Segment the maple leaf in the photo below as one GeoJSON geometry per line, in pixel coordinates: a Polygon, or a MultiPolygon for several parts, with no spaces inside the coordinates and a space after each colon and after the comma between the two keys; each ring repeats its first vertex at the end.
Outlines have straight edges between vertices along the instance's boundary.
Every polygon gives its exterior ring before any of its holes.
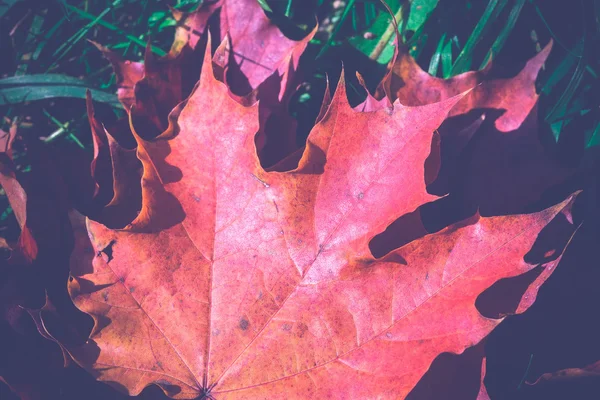
{"type": "Polygon", "coordinates": [[[94,147],[94,157],[91,163],[91,176],[95,184],[94,198],[87,201],[86,215],[111,227],[123,227],[133,220],[141,207],[141,187],[139,183],[142,175],[141,164],[137,158],[135,149],[125,149],[95,117],[91,96],[88,92],[87,99],[87,108],[94,147]]]}
{"type": "Polygon", "coordinates": [[[259,105],[244,106],[230,97],[228,87],[213,77],[210,53],[206,53],[199,85],[178,114],[177,124],[155,139],[146,140],[137,134],[138,156],[143,165],[141,213],[125,229],[115,230],[88,219],[88,232],[95,255],[92,266],[73,263],[69,290],[76,307],[95,318],[94,328],[86,345],[67,347],[73,359],[99,379],[136,395],[145,387],[154,383],[173,398],[370,398],[405,398],[441,352],[459,353],[481,341],[503,319],[482,317],[475,304],[478,296],[499,281],[538,268],[543,272],[519,293],[513,312],[521,312],[533,302],[540,284],[552,273],[562,247],[552,247],[537,257],[527,257],[544,227],[556,217],[570,222],[571,199],[535,214],[484,218],[477,216],[374,259],[369,249],[370,240],[400,216],[435,198],[426,191],[425,166],[434,132],[462,96],[415,108],[399,105],[367,113],[353,110],[347,102],[343,75],[329,107],[311,133],[297,168],[286,172],[267,172],[261,167],[253,138],[259,128],[259,105]]]}
{"type": "Polygon", "coordinates": [[[164,58],[157,58],[147,49],[144,63],[124,61],[116,54],[99,44],[94,43],[112,63],[117,79],[119,98],[130,115],[106,126],[95,117],[91,96],[87,94],[87,106],[94,147],[94,156],[89,174],[81,165],[88,155],[80,154],[56,157],[57,163],[61,164],[62,174],[70,187],[75,207],[86,216],[114,228],[126,226],[141,209],[141,167],[135,155],[136,142],[131,131],[131,125],[146,139],[152,138],[169,129],[169,118],[175,120],[181,107],[176,107],[191,91],[200,75],[203,54],[206,48],[206,31],[209,18],[216,12],[220,15],[219,30],[224,40],[212,61],[219,72],[219,80],[228,83],[230,90],[242,93],[246,88],[229,82],[228,75],[235,80],[251,81],[253,93],[246,99],[241,96],[234,96],[240,101],[250,102],[260,100],[260,127],[256,139],[262,163],[272,165],[296,149],[296,121],[287,111],[288,101],[297,84],[296,73],[300,56],[317,29],[298,41],[288,39],[267,16],[258,3],[246,0],[203,2],[196,11],[186,14],[172,9],[174,17],[179,23],[171,50],[164,58]],[[240,32],[238,28],[229,28],[230,19],[237,17],[254,21],[250,31],[240,32]],[[264,47],[261,51],[253,44],[258,40],[264,47]],[[252,32],[252,41],[243,35],[252,32]]]}
{"type": "Polygon", "coordinates": [[[54,330],[61,342],[48,333],[42,322],[42,314],[46,314],[45,323],[54,323],[53,315],[61,315],[72,322],[79,322],[81,317],[88,318],[75,308],[65,292],[65,285],[68,275],[68,259],[73,245],[71,228],[67,215],[69,204],[66,188],[50,159],[37,139],[18,138],[16,125],[0,138],[2,150],[0,154],[0,183],[5,191],[21,230],[18,242],[10,244],[10,258],[0,260],[0,328],[2,357],[0,361],[0,378],[24,399],[38,399],[49,393],[57,393],[55,382],[62,374],[62,366],[67,364],[70,357],[59,344],[63,342],[74,345],[82,342],[72,338],[85,336],[70,330],[70,326],[54,330]],[[30,158],[31,171],[25,175],[17,171],[12,158],[12,145],[19,140],[30,158]]]}
{"type": "MultiPolygon", "coordinates": [[[[465,158],[463,151],[474,136],[483,136],[474,155],[485,154],[486,160],[475,159],[469,167],[473,172],[477,171],[484,176],[476,178],[479,182],[466,185],[478,188],[485,182],[492,182],[503,191],[508,189],[507,184],[498,185],[498,178],[511,180],[513,186],[516,178],[531,185],[531,176],[536,175],[539,187],[546,188],[542,182],[556,182],[561,180],[555,176],[564,174],[552,165],[539,141],[536,107],[539,96],[536,92],[535,83],[538,73],[551,51],[552,41],[547,46],[528,62],[516,76],[506,79],[487,79],[486,75],[490,72],[491,62],[483,70],[467,72],[448,79],[437,78],[424,71],[410,55],[407,48],[401,46],[388,74],[380,84],[374,96],[369,94],[365,102],[355,107],[360,110],[370,110],[383,107],[397,99],[404,105],[417,106],[438,102],[473,88],[449,113],[449,119],[439,127],[442,164],[440,175],[428,186],[432,192],[440,195],[450,192],[451,179],[456,175],[464,176],[464,171],[457,172],[458,158],[465,158]],[[522,173],[525,168],[514,160],[518,155],[510,157],[509,152],[528,146],[528,162],[540,165],[523,179],[485,164],[502,164],[504,159],[512,158],[511,164],[522,173]],[[489,151],[499,146],[508,147],[503,151],[489,151]],[[484,124],[485,119],[494,119],[490,123],[484,124]],[[490,154],[495,154],[496,158],[490,161],[490,154]],[[495,178],[489,175],[496,172],[495,178]]],[[[533,194],[525,197],[523,187],[512,193],[519,193],[523,203],[529,202],[544,189],[530,190],[533,194]]]]}
{"type": "MultiPolygon", "coordinates": [[[[436,78],[421,69],[402,45],[389,72],[374,95],[369,95],[363,104],[358,106],[357,110],[371,110],[385,107],[392,100],[398,99],[402,104],[418,106],[446,99],[470,88],[474,88],[449,112],[449,117],[438,129],[439,137],[426,164],[426,170],[436,171],[428,175],[428,192],[438,195],[450,194],[435,203],[423,207],[415,217],[429,221],[426,228],[417,223],[417,229],[433,232],[479,211],[483,215],[501,215],[524,212],[533,203],[550,196],[556,197],[552,192],[575,171],[558,163],[548,145],[543,144],[543,130],[538,123],[537,104],[539,96],[535,88],[535,80],[552,48],[551,41],[545,48],[528,61],[517,75],[504,79],[490,79],[491,63],[481,71],[468,72],[449,79],[436,78]]],[[[407,238],[394,243],[405,243],[415,237],[398,232],[405,227],[405,222],[400,221],[386,232],[387,237],[402,236],[407,238]]],[[[377,240],[378,254],[390,250],[383,237],[377,240]]]]}
{"type": "MultiPolygon", "coordinates": [[[[194,47],[198,40],[198,32],[203,32],[206,26],[207,15],[215,11],[217,4],[221,6],[219,14],[219,28],[221,45],[217,49],[213,58],[219,80],[226,82],[239,101],[249,101],[243,97],[254,91],[252,98],[260,101],[260,125],[256,141],[262,165],[268,167],[273,165],[298,148],[296,141],[296,121],[288,113],[288,102],[300,82],[298,75],[300,57],[317,31],[317,25],[300,40],[288,39],[267,16],[258,2],[243,0],[224,0],[200,7],[186,17],[178,16],[189,32],[188,42],[194,47]]],[[[181,47],[182,40],[177,41],[181,47]]],[[[177,36],[184,36],[183,32],[177,36]]]]}
{"type": "Polygon", "coordinates": [[[483,381],[486,374],[486,360],[487,359],[483,358],[482,366],[481,379],[480,390],[477,397],[477,400],[490,400],[490,397],[485,386],[483,381]]]}
{"type": "Polygon", "coordinates": [[[18,172],[12,158],[12,150],[13,144],[17,139],[17,129],[14,125],[8,132],[0,132],[2,139],[0,145],[3,149],[0,153],[0,182],[6,193],[19,225],[21,232],[18,243],[13,246],[12,250],[11,259],[15,262],[29,265],[62,247],[67,237],[57,237],[55,232],[69,231],[59,214],[66,213],[68,205],[68,197],[64,184],[56,172],[48,156],[39,143],[33,140],[22,140],[31,159],[32,167],[38,172],[27,179],[18,172]],[[60,212],[53,212],[57,208],[60,212]]]}
{"type": "Polygon", "coordinates": [[[595,362],[582,368],[569,368],[562,370],[550,373],[543,374],[534,384],[539,384],[545,382],[552,381],[569,380],[573,380],[585,378],[590,377],[596,377],[600,376],[600,361],[595,362]]]}
{"type": "Polygon", "coordinates": [[[37,256],[38,249],[30,230],[26,223],[27,217],[26,209],[27,195],[23,187],[19,182],[16,175],[16,169],[13,162],[12,155],[12,147],[17,134],[17,125],[12,125],[8,132],[0,131],[0,147],[2,151],[0,154],[0,184],[11,201],[11,205],[21,231],[19,242],[15,249],[19,253],[12,256],[21,258],[27,262],[33,261],[37,256]]]}
{"type": "MultiPolygon", "coordinates": [[[[449,112],[449,116],[437,130],[436,140],[432,143],[432,153],[426,162],[427,189],[430,193],[445,197],[422,207],[416,212],[397,221],[373,241],[372,248],[375,254],[381,255],[428,232],[434,232],[478,212],[483,215],[503,215],[523,212],[532,209],[531,205],[543,201],[549,204],[548,198],[560,198],[554,192],[575,170],[560,164],[553,155],[553,151],[543,141],[545,130],[538,124],[537,105],[539,97],[534,86],[537,76],[552,48],[551,40],[539,53],[526,62],[522,70],[512,78],[492,79],[488,76],[494,71],[490,62],[482,71],[472,71],[447,79],[436,78],[424,71],[410,55],[407,48],[401,45],[390,63],[389,71],[373,94],[368,93],[366,100],[354,109],[362,111],[370,111],[388,107],[391,101],[399,100],[401,104],[416,106],[429,104],[449,98],[463,91],[471,89],[449,112]]],[[[359,80],[364,86],[364,80],[359,75],[359,80]]]]}
{"type": "MultiPolygon", "coordinates": [[[[215,55],[215,62],[221,71],[221,80],[226,81],[233,92],[242,95],[255,91],[262,104],[260,140],[266,141],[267,135],[277,142],[270,146],[278,149],[283,142],[286,146],[285,153],[295,150],[295,125],[291,119],[285,123],[289,132],[283,141],[284,134],[269,135],[265,126],[271,116],[276,115],[281,128],[281,120],[286,118],[284,109],[298,82],[295,78],[300,56],[316,32],[317,26],[300,40],[288,39],[267,16],[259,3],[253,0],[219,0],[202,2],[194,12],[186,13],[172,9],[173,17],[178,23],[173,44],[168,54],[158,59],[149,48],[145,51],[144,63],[122,60],[117,54],[94,42],[112,64],[117,80],[119,99],[127,110],[131,109],[134,123],[145,138],[155,137],[168,128],[168,116],[176,105],[188,96],[199,78],[206,41],[206,34],[212,14],[218,14],[217,28],[220,35],[219,41],[227,40],[226,45],[220,46],[215,55]]],[[[275,161],[266,161],[269,165],[275,161]]]]}

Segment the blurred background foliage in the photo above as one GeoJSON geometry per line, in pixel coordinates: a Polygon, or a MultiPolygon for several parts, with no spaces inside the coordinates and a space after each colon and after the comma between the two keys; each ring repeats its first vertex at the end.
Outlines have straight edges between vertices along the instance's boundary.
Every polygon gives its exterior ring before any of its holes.
{"type": "MultiPolygon", "coordinates": [[[[176,23],[168,7],[186,10],[193,10],[203,0],[1,0],[0,5],[0,46],[4,58],[0,66],[0,107],[6,123],[17,117],[26,122],[47,142],[71,142],[86,149],[90,143],[83,101],[86,88],[93,89],[95,100],[108,106],[102,113],[118,115],[122,111],[115,97],[115,79],[107,62],[88,40],[93,40],[105,45],[129,60],[141,60],[146,44],[150,41],[154,54],[165,55],[171,44],[176,23]]],[[[435,76],[447,78],[466,71],[481,68],[492,57],[497,75],[513,76],[532,55],[552,39],[555,43],[551,56],[538,80],[538,89],[541,93],[541,117],[551,128],[556,141],[571,131],[584,131],[584,148],[600,144],[599,99],[595,94],[599,88],[600,29],[598,0],[577,0],[569,3],[537,0],[385,0],[397,19],[401,37],[421,66],[435,76]]],[[[326,75],[335,82],[343,62],[350,78],[357,69],[365,76],[371,88],[376,85],[393,53],[395,34],[389,15],[379,0],[256,0],[288,36],[302,36],[313,26],[317,17],[320,28],[303,59],[303,70],[313,74],[306,78],[290,108],[295,115],[313,112],[320,104],[326,75]]],[[[351,101],[359,101],[361,94],[356,81],[350,79],[351,101]]]]}

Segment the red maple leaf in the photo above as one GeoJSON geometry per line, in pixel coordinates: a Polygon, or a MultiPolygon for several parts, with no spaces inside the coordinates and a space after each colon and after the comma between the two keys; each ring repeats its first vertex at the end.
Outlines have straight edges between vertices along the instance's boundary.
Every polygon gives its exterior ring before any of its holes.
{"type": "Polygon", "coordinates": [[[348,104],[342,79],[328,109],[311,133],[297,168],[286,172],[267,172],[261,167],[253,138],[259,128],[258,105],[244,106],[230,96],[228,87],[213,77],[210,52],[206,54],[200,83],[182,109],[176,124],[156,139],[146,140],[137,135],[138,156],[143,165],[141,214],[124,229],[115,230],[89,220],[88,231],[96,255],[92,265],[73,267],[69,291],[77,307],[94,318],[95,326],[86,345],[67,347],[73,358],[99,379],[135,394],[154,383],[173,398],[328,398],[405,398],[441,352],[459,353],[483,340],[503,319],[484,317],[475,305],[479,296],[499,281],[537,268],[541,273],[517,294],[511,312],[522,312],[534,301],[540,284],[551,274],[564,244],[546,244],[542,253],[534,251],[539,233],[556,217],[572,227],[569,199],[549,209],[533,214],[485,218],[476,216],[375,259],[371,254],[368,242],[397,218],[436,198],[426,191],[425,166],[434,132],[463,95],[423,106],[411,107],[399,105],[371,112],[354,111],[348,104]]]}

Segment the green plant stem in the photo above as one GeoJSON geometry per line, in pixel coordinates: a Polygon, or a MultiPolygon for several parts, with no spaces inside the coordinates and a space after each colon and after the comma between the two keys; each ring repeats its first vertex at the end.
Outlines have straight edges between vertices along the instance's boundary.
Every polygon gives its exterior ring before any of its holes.
{"type": "MultiPolygon", "coordinates": [[[[392,21],[384,33],[381,37],[377,45],[369,57],[372,59],[377,60],[381,55],[387,44],[389,43],[393,36],[398,34],[396,27],[397,25],[392,21]]],[[[403,14],[404,10],[403,6],[399,6],[398,11],[392,16],[397,23],[403,19],[403,14]]],[[[389,7],[387,7],[389,12],[391,11],[389,7]]]]}
{"type": "Polygon", "coordinates": [[[438,67],[440,63],[441,55],[445,43],[446,37],[446,33],[443,33],[441,38],[434,53],[431,58],[428,70],[428,73],[433,76],[437,76],[438,67]]]}
{"type": "Polygon", "coordinates": [[[582,57],[572,53],[567,46],[565,46],[562,42],[555,34],[544,17],[539,8],[535,3],[534,0],[529,0],[530,2],[534,7],[538,16],[540,17],[540,19],[552,37],[564,50],[573,56],[578,58],[582,57]]]}
{"type": "MultiPolygon", "coordinates": [[[[94,27],[98,22],[102,18],[114,7],[119,4],[121,0],[115,0],[111,5],[101,12],[101,13],[72,36],[56,50],[53,54],[54,58],[53,62],[48,69],[49,70],[55,67],[62,58],[67,55],[70,49],[87,35],[88,31],[94,27]]],[[[63,2],[64,5],[67,6],[67,4],[63,2]]]]}
{"type": "Polygon", "coordinates": [[[521,389],[522,386],[525,381],[531,366],[533,357],[533,354],[531,354],[530,357],[527,367],[523,376],[517,388],[517,390],[521,389]]]}
{"type": "Polygon", "coordinates": [[[492,45],[487,57],[480,66],[480,69],[484,68],[487,64],[489,60],[494,58],[500,51],[504,46],[508,37],[514,28],[523,7],[525,3],[525,0],[517,0],[515,4],[511,10],[506,24],[492,45]]]}
{"type": "Polygon", "coordinates": [[[51,135],[45,138],[44,142],[51,142],[55,140],[66,133],[68,133],[68,135],[81,149],[85,148],[81,142],[73,133],[69,132],[69,122],[63,124],[48,112],[44,108],[43,112],[59,129],[51,134],[51,135]]]}
{"type": "Polygon", "coordinates": [[[490,23],[494,21],[506,4],[508,0],[490,0],[484,12],[457,58],[455,62],[450,75],[452,76],[466,71],[470,68],[472,55],[474,48],[490,25],[490,23]]]}
{"type": "Polygon", "coordinates": [[[345,8],[340,19],[336,25],[328,41],[323,47],[317,56],[317,58],[321,57],[331,46],[335,40],[335,39],[354,4],[356,0],[349,0],[345,7],[345,8]]]}
{"type": "MultiPolygon", "coordinates": [[[[132,35],[125,32],[116,26],[112,24],[101,19],[97,20],[97,24],[111,30],[116,32],[122,35],[132,42],[144,48],[146,47],[146,43],[142,40],[132,35]]],[[[73,12],[77,14],[83,18],[88,19],[93,21],[97,19],[95,16],[68,4],[65,4],[68,10],[73,12]]],[[[165,56],[167,52],[151,44],[150,48],[152,52],[160,56],[165,56]]]]}

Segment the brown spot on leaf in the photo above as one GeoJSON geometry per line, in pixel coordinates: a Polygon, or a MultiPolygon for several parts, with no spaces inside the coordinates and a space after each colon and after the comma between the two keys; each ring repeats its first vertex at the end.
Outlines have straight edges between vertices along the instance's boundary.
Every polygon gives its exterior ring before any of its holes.
{"type": "Polygon", "coordinates": [[[302,338],[307,331],[308,330],[308,326],[305,323],[301,322],[296,325],[296,336],[300,338],[302,338]]]}

